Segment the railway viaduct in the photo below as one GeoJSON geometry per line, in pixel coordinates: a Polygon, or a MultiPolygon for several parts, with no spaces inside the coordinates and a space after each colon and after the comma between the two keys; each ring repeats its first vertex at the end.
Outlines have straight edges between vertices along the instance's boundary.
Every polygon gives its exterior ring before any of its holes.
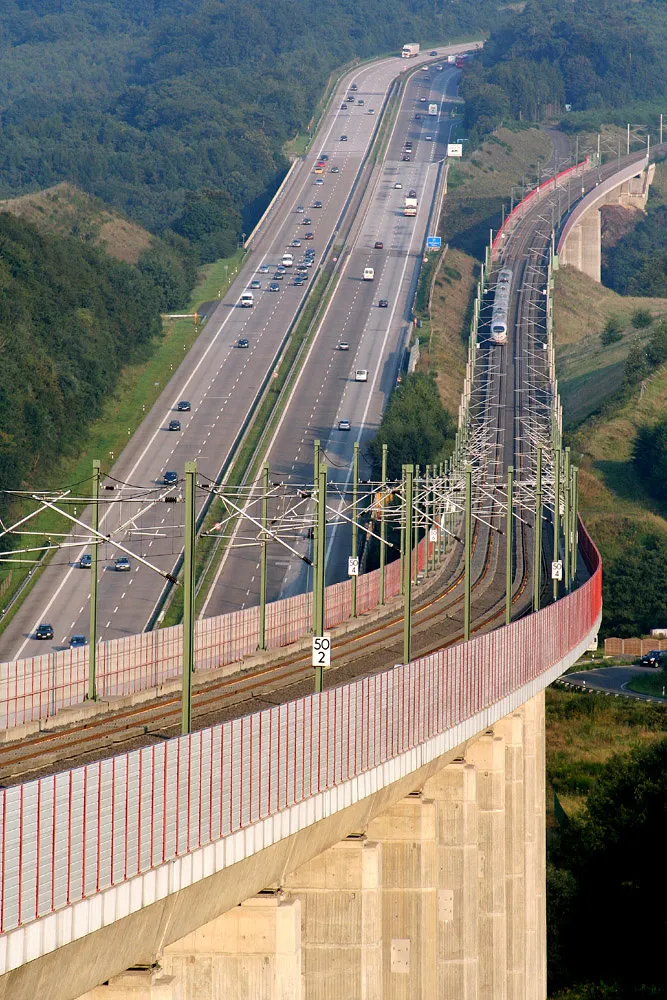
{"type": "MultiPolygon", "coordinates": [[[[451,479],[472,485],[478,545],[488,557],[464,571],[493,579],[506,576],[498,541],[502,516],[513,518],[508,492],[498,508],[486,506],[501,490],[510,454],[523,489],[519,521],[527,527],[528,548],[516,552],[510,590],[519,600],[541,572],[542,544],[531,564],[529,543],[542,523],[555,527],[554,548],[544,545],[544,556],[565,562],[567,581],[550,596],[538,585],[532,611],[490,631],[489,607],[504,606],[498,594],[472,614],[478,633],[399,664],[290,701],[265,699],[263,710],[115,756],[2,789],[0,808],[0,1000],[199,1000],[211,998],[444,998],[527,1000],[546,996],[544,690],[595,641],[601,613],[601,567],[597,550],[576,518],[569,486],[553,472],[560,446],[559,409],[554,381],[549,292],[555,248],[544,205],[558,205],[557,181],[508,223],[487,256],[516,268],[515,343],[500,362],[492,350],[481,350],[486,279],[482,277],[451,479]],[[530,393],[517,390],[526,369],[530,393]],[[499,412],[509,424],[492,429],[499,412]]],[[[561,240],[561,264],[572,251],[562,249],[586,211],[641,173],[647,187],[650,177],[644,162],[623,164],[597,187],[595,172],[574,168],[591,201],[569,215],[561,240]]],[[[459,565],[443,565],[456,584],[434,577],[444,592],[463,585],[459,565]]],[[[429,533],[412,555],[417,568],[430,565],[429,533]]],[[[379,618],[374,631],[395,625],[379,618]]],[[[625,197],[645,197],[630,186],[625,197]]]]}

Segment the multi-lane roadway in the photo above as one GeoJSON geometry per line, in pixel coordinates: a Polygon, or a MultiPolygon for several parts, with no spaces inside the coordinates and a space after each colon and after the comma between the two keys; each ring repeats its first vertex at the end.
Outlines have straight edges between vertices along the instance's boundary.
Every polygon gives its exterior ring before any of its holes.
{"type": "MultiPolygon", "coordinates": [[[[458,71],[431,67],[414,74],[406,86],[384,158],[371,180],[369,196],[355,227],[355,237],[343,262],[338,283],[308,353],[281,422],[267,450],[272,482],[311,483],[314,441],[319,438],[331,479],[349,488],[354,442],[359,442],[362,478],[369,474],[364,447],[377,430],[383,409],[396,381],[411,322],[411,306],[427,234],[452,121],[445,98],[455,93],[458,71]],[[417,194],[417,216],[404,216],[404,201],[411,191],[417,194]],[[367,382],[355,381],[355,371],[366,370],[367,382]],[[362,279],[366,268],[373,268],[374,280],[362,279]],[[437,115],[429,115],[428,107],[437,104],[437,115]]],[[[239,547],[228,551],[202,613],[206,615],[222,613],[258,603],[259,571],[257,547],[239,547]]],[[[301,558],[273,545],[269,557],[268,596],[271,600],[305,590],[308,583],[308,566],[301,558]]],[[[327,583],[344,578],[350,548],[349,529],[331,527],[327,539],[327,583]]],[[[341,133],[349,138],[329,145],[331,164],[353,137],[347,119],[352,111],[341,112],[341,133]]],[[[308,553],[309,543],[306,530],[294,544],[301,554],[308,553]]],[[[299,214],[294,215],[295,233],[299,232],[299,214]]]]}
{"type": "MultiPolygon", "coordinates": [[[[248,261],[209,319],[204,330],[120,456],[106,472],[105,485],[115,485],[115,491],[103,491],[104,497],[137,495],[137,489],[154,491],[148,497],[159,500],[144,513],[128,502],[103,507],[101,529],[165,574],[172,570],[182,545],[183,505],[162,503],[164,471],[175,470],[181,477],[185,460],[196,458],[202,479],[214,480],[227,459],[278,353],[311,281],[297,287],[283,277],[276,293],[268,288],[282,256],[301,230],[298,205],[309,209],[313,242],[317,263],[334,236],[369,147],[383,102],[395,76],[406,69],[414,69],[418,61],[386,59],[348,75],[338,88],[311,152],[299,167],[256,238],[248,261]],[[261,281],[252,310],[239,307],[240,297],[254,279],[261,281]],[[322,150],[329,154],[327,172],[317,178],[312,171],[322,150]],[[357,87],[355,105],[345,102],[353,81],[357,87]],[[181,418],[181,431],[168,431],[170,419],[181,418]],[[189,411],[177,413],[176,406],[183,399],[192,404],[189,411]],[[248,338],[248,348],[238,348],[240,338],[248,338]]],[[[62,549],[51,562],[0,639],[0,661],[35,655],[64,647],[73,633],[88,633],[90,574],[77,563],[85,551],[85,531],[78,532],[82,545],[62,549]],[[42,620],[54,625],[54,639],[46,642],[34,640],[35,629],[42,620]]],[[[116,572],[113,567],[118,552],[111,543],[102,544],[99,584],[99,638],[110,639],[141,631],[149,620],[164,585],[164,577],[134,558],[130,573],[116,572]]],[[[397,248],[419,249],[415,220],[404,220],[395,212],[393,225],[386,230],[388,252],[378,267],[377,279],[355,297],[354,314],[361,326],[347,337],[356,348],[345,356],[348,363],[364,360],[372,368],[370,344],[375,330],[372,303],[383,292],[393,303],[386,316],[399,319],[398,288],[389,284],[408,272],[397,248]]],[[[327,405],[347,408],[356,431],[367,425],[362,413],[376,391],[386,392],[390,381],[378,358],[361,412],[347,391],[327,405]]],[[[374,256],[364,239],[377,216],[372,213],[346,269],[343,284],[354,282],[362,260],[374,256]]],[[[442,151],[432,142],[433,156],[417,153],[411,178],[405,175],[406,185],[426,183],[429,162],[442,151]]],[[[404,137],[395,129],[390,156],[404,137]]],[[[283,456],[296,449],[297,442],[280,447],[283,456]]],[[[444,70],[439,76],[443,82],[452,75],[444,70]]],[[[180,484],[169,492],[179,496],[180,484]]]]}

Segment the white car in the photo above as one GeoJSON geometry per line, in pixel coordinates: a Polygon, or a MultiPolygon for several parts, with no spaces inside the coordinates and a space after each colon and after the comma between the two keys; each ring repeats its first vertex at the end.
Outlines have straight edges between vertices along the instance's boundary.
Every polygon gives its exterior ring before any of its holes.
{"type": "Polygon", "coordinates": [[[426,135],[425,137],[425,141],[432,141],[433,137],[430,135],[426,135]]]}
{"type": "Polygon", "coordinates": [[[394,185],[394,189],[397,190],[401,190],[402,188],[402,183],[400,182],[396,182],[394,185]]]}
{"type": "Polygon", "coordinates": [[[368,370],[364,369],[357,369],[355,372],[355,381],[360,382],[368,382],[368,370]]]}
{"type": "Polygon", "coordinates": [[[341,419],[338,423],[338,429],[341,431],[351,431],[351,424],[350,420],[346,419],[341,419]]]}

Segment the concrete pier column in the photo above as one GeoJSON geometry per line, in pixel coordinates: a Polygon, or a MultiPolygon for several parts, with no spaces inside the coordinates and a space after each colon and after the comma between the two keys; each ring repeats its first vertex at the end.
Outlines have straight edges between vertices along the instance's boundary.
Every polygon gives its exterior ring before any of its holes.
{"type": "Polygon", "coordinates": [[[419,793],[406,797],[369,823],[367,834],[369,838],[382,844],[382,880],[383,1000],[431,1000],[438,995],[436,991],[436,872],[435,804],[419,793]]]}
{"type": "Polygon", "coordinates": [[[178,1000],[299,1000],[303,999],[301,964],[301,908],[299,900],[287,900],[277,893],[253,897],[166,948],[161,961],[164,973],[173,977],[179,984],[178,1000]]]}
{"type": "Polygon", "coordinates": [[[304,996],[311,1000],[380,1000],[384,997],[382,978],[382,901],[381,896],[382,846],[363,837],[351,837],[327,850],[285,878],[282,887],[287,897],[299,900],[302,914],[302,964],[305,989],[304,996]]]}
{"type": "Polygon", "coordinates": [[[525,812],[525,887],[526,911],[525,954],[526,1000],[543,1000],[546,995],[546,967],[545,850],[544,767],[544,697],[542,693],[523,705],[524,727],[524,790],[525,812]]]}
{"type": "Polygon", "coordinates": [[[478,978],[478,916],[479,875],[477,814],[477,771],[473,765],[457,760],[449,764],[424,784],[424,796],[435,801],[436,815],[437,961],[437,979],[435,996],[444,1000],[477,1000],[478,978]]]}
{"type": "Polygon", "coordinates": [[[505,806],[505,741],[490,731],[482,736],[466,749],[466,760],[477,768],[478,833],[479,853],[479,903],[478,924],[479,956],[478,995],[481,1000],[507,1000],[507,923],[506,919],[505,854],[506,825],[505,806]]]}
{"type": "Polygon", "coordinates": [[[525,817],[523,715],[521,707],[512,715],[506,717],[494,726],[494,733],[504,739],[505,749],[505,879],[507,935],[507,1000],[525,1000],[525,944],[526,922],[525,873],[525,817]]]}

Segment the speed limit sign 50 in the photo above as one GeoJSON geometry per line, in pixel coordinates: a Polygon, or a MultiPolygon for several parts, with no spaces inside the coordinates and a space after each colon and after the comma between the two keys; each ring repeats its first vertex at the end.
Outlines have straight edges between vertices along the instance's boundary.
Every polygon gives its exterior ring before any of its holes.
{"type": "Polygon", "coordinates": [[[313,636],[312,641],[312,667],[330,667],[331,644],[330,635],[326,634],[322,636],[313,636]]]}

